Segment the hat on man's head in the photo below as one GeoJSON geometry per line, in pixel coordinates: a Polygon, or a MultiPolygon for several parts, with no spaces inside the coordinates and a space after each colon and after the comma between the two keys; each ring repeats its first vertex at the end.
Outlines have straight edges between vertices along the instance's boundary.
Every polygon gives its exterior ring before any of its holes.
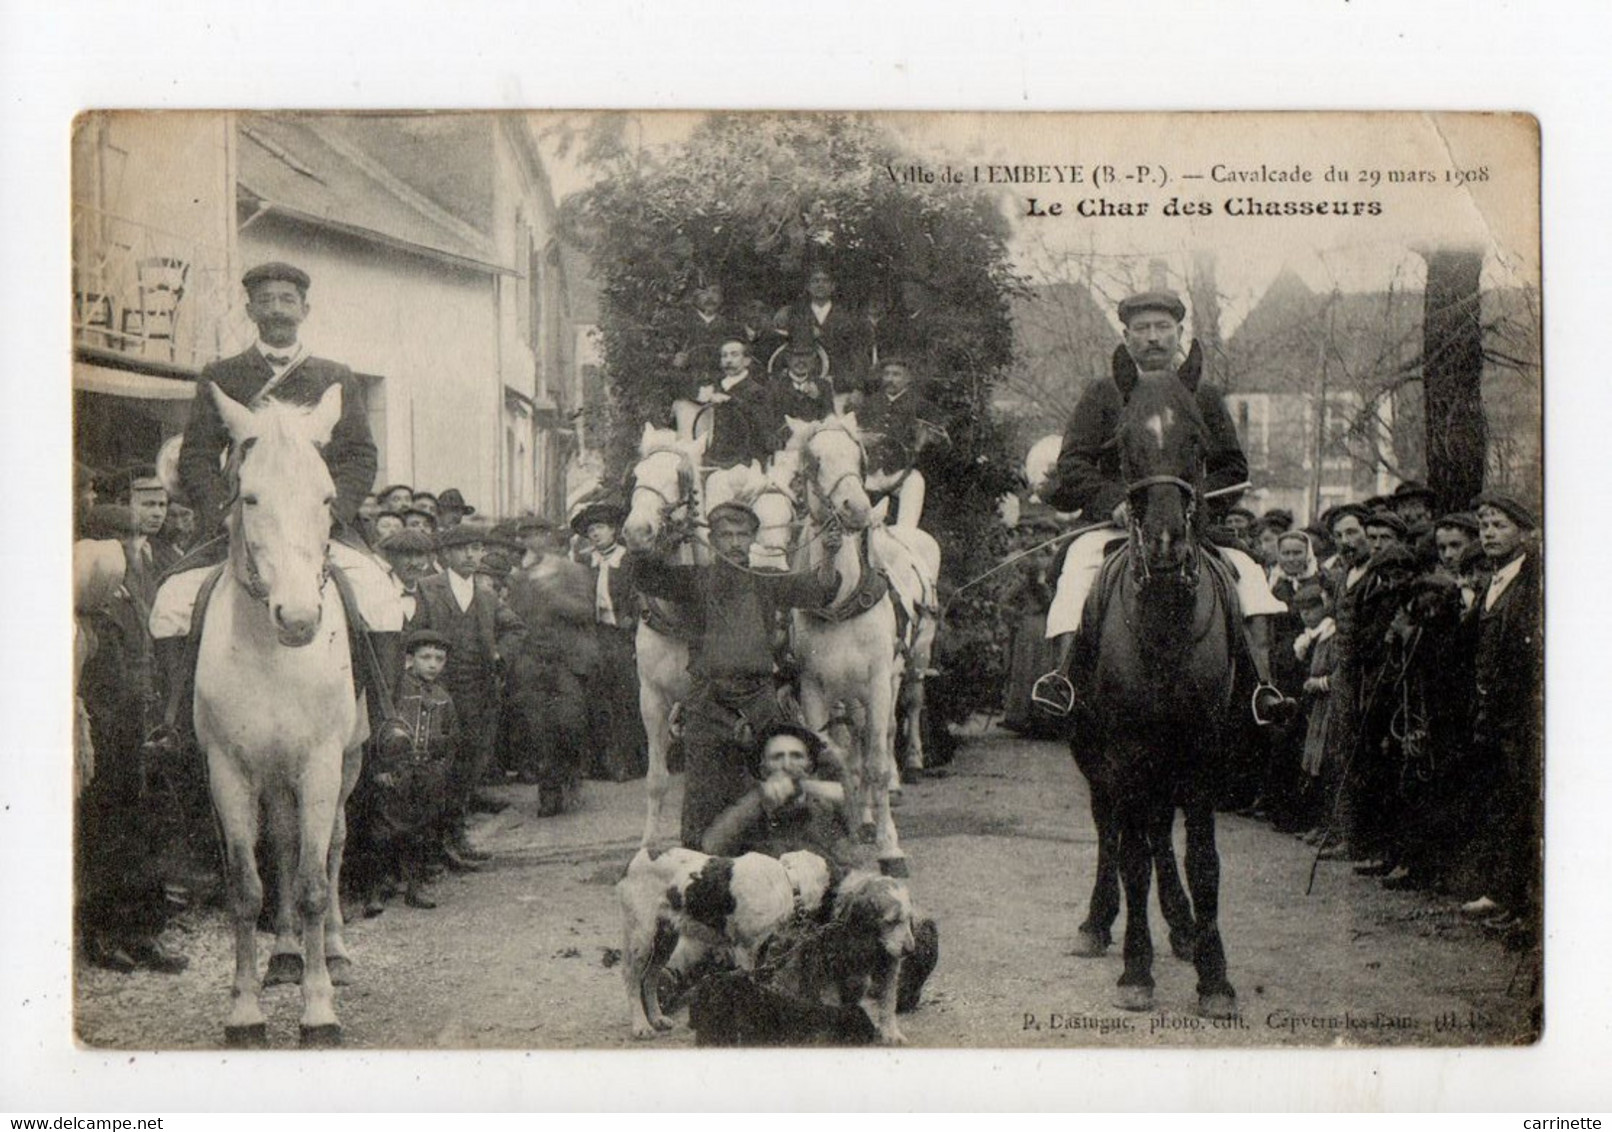
{"type": "Polygon", "coordinates": [[[786,345],[786,354],[791,357],[800,356],[815,358],[817,353],[817,346],[809,337],[792,338],[786,345]]]}
{"type": "Polygon", "coordinates": [[[1469,508],[1475,513],[1483,507],[1495,508],[1505,514],[1516,524],[1523,529],[1532,531],[1538,529],[1539,523],[1533,512],[1511,496],[1494,492],[1484,492],[1474,498],[1469,508]]]}
{"type": "Polygon", "coordinates": [[[625,517],[625,510],[617,504],[606,500],[597,500],[582,507],[571,520],[570,529],[579,536],[586,537],[589,527],[597,523],[602,523],[618,529],[625,517]]]}
{"type": "Polygon", "coordinates": [[[1240,515],[1245,517],[1252,523],[1257,522],[1258,518],[1252,510],[1242,505],[1237,505],[1228,509],[1226,513],[1227,517],[1234,515],[1240,515]]]}
{"type": "Polygon", "coordinates": [[[1405,520],[1392,510],[1387,508],[1382,508],[1372,512],[1368,517],[1363,520],[1363,525],[1367,528],[1375,527],[1391,529],[1402,539],[1409,535],[1409,527],[1405,520]]]}
{"type": "Polygon", "coordinates": [[[424,509],[411,506],[400,512],[393,512],[405,518],[412,515],[419,515],[429,520],[434,530],[437,526],[437,520],[435,515],[431,512],[424,509]]]}
{"type": "Polygon", "coordinates": [[[1268,527],[1281,533],[1285,533],[1292,530],[1295,522],[1294,515],[1290,510],[1282,509],[1273,509],[1266,512],[1262,517],[1262,522],[1268,527]]]}
{"type": "Polygon", "coordinates": [[[406,491],[413,495],[413,490],[410,485],[401,483],[396,483],[385,486],[373,493],[378,500],[398,491],[406,491]]]}
{"type": "Polygon", "coordinates": [[[1475,514],[1468,512],[1453,512],[1439,518],[1432,524],[1435,530],[1442,528],[1450,528],[1462,530],[1475,538],[1479,531],[1479,525],[1475,514]]]}
{"type": "Polygon", "coordinates": [[[1408,480],[1397,486],[1390,497],[1391,502],[1395,504],[1405,500],[1420,498],[1427,502],[1430,508],[1435,504],[1437,498],[1432,489],[1420,481],[1408,480]]]}
{"type": "Polygon", "coordinates": [[[248,291],[258,284],[273,281],[281,281],[291,283],[305,294],[310,286],[310,279],[306,272],[288,263],[274,261],[261,264],[251,268],[244,273],[241,280],[243,287],[248,291]]]}
{"type": "Polygon", "coordinates": [[[751,508],[734,500],[719,504],[708,513],[708,524],[714,528],[719,522],[728,521],[742,522],[752,533],[760,528],[760,520],[751,508]]]}
{"type": "Polygon", "coordinates": [[[1123,299],[1118,305],[1118,313],[1121,323],[1127,325],[1136,315],[1145,311],[1160,311],[1170,314],[1175,321],[1180,322],[1185,318],[1186,309],[1179,297],[1173,292],[1164,290],[1142,292],[1123,299]]]}
{"type": "Polygon", "coordinates": [[[474,544],[485,544],[491,541],[491,533],[479,526],[460,524],[439,533],[436,537],[436,542],[439,549],[446,549],[474,544]]]}
{"type": "Polygon", "coordinates": [[[386,536],[380,540],[375,548],[384,554],[403,553],[431,553],[436,549],[437,543],[434,536],[426,532],[411,528],[406,528],[386,536]]]}
{"type": "Polygon", "coordinates": [[[421,647],[432,646],[451,651],[452,645],[448,638],[439,632],[428,629],[420,629],[407,634],[404,645],[404,651],[406,655],[411,655],[421,647]]]}
{"type": "Polygon", "coordinates": [[[440,502],[435,494],[428,491],[421,490],[412,492],[412,498],[416,500],[421,499],[429,499],[436,503],[440,506],[440,502]]]}
{"type": "Polygon", "coordinates": [[[543,516],[529,515],[519,517],[511,521],[511,531],[514,537],[523,538],[537,533],[552,532],[557,529],[557,525],[551,520],[543,516]]]}
{"type": "Polygon", "coordinates": [[[448,488],[437,497],[439,511],[456,511],[466,516],[476,514],[476,508],[466,503],[462,494],[457,488],[448,488]]]}
{"type": "Polygon", "coordinates": [[[752,754],[751,765],[752,775],[761,778],[762,756],[769,742],[777,736],[789,736],[799,740],[805,746],[814,771],[822,761],[826,750],[826,745],[822,737],[808,727],[786,721],[779,721],[768,726],[757,736],[752,754]]]}
{"type": "Polygon", "coordinates": [[[486,552],[477,568],[477,573],[484,574],[497,579],[506,579],[512,573],[514,566],[510,552],[498,546],[486,552]]]}
{"type": "Polygon", "coordinates": [[[1331,532],[1342,518],[1353,516],[1363,525],[1372,515],[1372,510],[1363,504],[1351,502],[1338,505],[1329,509],[1322,514],[1320,521],[1326,531],[1331,532]]]}
{"type": "Polygon", "coordinates": [[[1375,495],[1366,498],[1362,503],[1369,513],[1384,509],[1391,506],[1391,496],[1385,495],[1375,495]]]}

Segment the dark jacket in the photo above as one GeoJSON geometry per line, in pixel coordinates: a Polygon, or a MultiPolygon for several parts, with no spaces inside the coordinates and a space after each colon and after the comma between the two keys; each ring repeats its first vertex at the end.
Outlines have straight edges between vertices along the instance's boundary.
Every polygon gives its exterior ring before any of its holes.
{"type": "Polygon", "coordinates": [[[452,762],[459,739],[459,726],[452,698],[439,682],[426,683],[411,672],[405,672],[400,680],[395,701],[397,714],[411,730],[411,747],[408,758],[414,762],[452,762]]]}
{"type": "Polygon", "coordinates": [[[511,575],[507,606],[527,627],[521,654],[540,664],[563,664],[578,676],[589,676],[597,666],[598,652],[595,637],[595,607],[592,574],[586,567],[557,556],[533,571],[519,570],[511,575]]]}
{"type": "MultiPolygon", "coordinates": [[[[1112,380],[1095,382],[1082,396],[1069,420],[1046,500],[1060,511],[1082,510],[1090,521],[1103,521],[1126,496],[1126,486],[1122,481],[1118,447],[1112,443],[1117,431],[1121,412],[1138,382],[1134,364],[1122,345],[1115,353],[1112,380]]],[[[1180,373],[1184,385],[1193,393],[1206,428],[1207,444],[1204,492],[1210,492],[1246,481],[1249,469],[1233,424],[1217,389],[1201,382],[1201,353],[1195,345],[1180,373]]],[[[1222,512],[1236,502],[1235,494],[1211,501],[1211,512],[1222,512]]]]}
{"type": "Polygon", "coordinates": [[[818,421],[830,416],[834,409],[834,386],[831,379],[812,377],[803,390],[797,388],[786,370],[767,378],[772,405],[773,449],[778,448],[787,417],[803,421],[818,421]]]}
{"type": "Polygon", "coordinates": [[[1491,609],[1484,610],[1485,595],[1480,594],[1473,610],[1476,634],[1473,733],[1480,744],[1512,749],[1515,757],[1528,758],[1542,722],[1543,666],[1543,630],[1539,555],[1531,549],[1525,556],[1519,573],[1499,596],[1491,609]]]}
{"type": "Polygon", "coordinates": [[[839,585],[838,573],[829,565],[814,574],[761,574],[746,572],[720,560],[709,566],[674,566],[651,554],[638,552],[627,555],[637,585],[643,593],[675,602],[688,610],[699,631],[691,647],[689,672],[716,680],[768,677],[773,672],[772,627],[774,611],[784,608],[823,608],[831,603],[839,585]]]}
{"type": "MultiPolygon", "coordinates": [[[[197,532],[210,532],[223,521],[227,490],[219,459],[229,446],[229,435],[207,388],[214,383],[235,401],[248,406],[273,376],[272,368],[255,347],[204,367],[184,434],[177,467],[185,494],[197,511],[197,532]]],[[[342,414],[322,452],[336,486],[335,516],[343,525],[354,523],[361,502],[373,487],[377,469],[377,454],[367,419],[362,392],[348,367],[325,359],[309,357],[294,368],[272,392],[275,400],[313,407],[333,383],[342,386],[342,414]]]]}
{"type": "Polygon", "coordinates": [[[856,392],[865,388],[872,357],[873,342],[871,325],[861,313],[838,299],[832,303],[827,318],[818,323],[809,298],[801,298],[787,308],[787,326],[791,342],[809,341],[823,348],[829,356],[829,374],[840,392],[856,392]]]}
{"type": "MultiPolygon", "coordinates": [[[[759,371],[752,365],[748,377],[726,392],[727,400],[712,404],[706,414],[710,421],[710,439],[705,455],[705,463],[717,468],[726,468],[756,460],[765,461],[776,448],[773,400],[759,371]]],[[[719,382],[715,391],[722,392],[719,382]]]]}
{"type": "Polygon", "coordinates": [[[501,656],[514,652],[524,642],[525,626],[511,609],[486,587],[477,586],[468,609],[461,611],[450,589],[447,571],[422,579],[417,588],[415,614],[407,626],[408,630],[432,629],[448,637],[451,646],[442,679],[455,699],[460,714],[471,713],[471,705],[460,696],[464,690],[485,698],[494,690],[496,665],[501,656]]]}

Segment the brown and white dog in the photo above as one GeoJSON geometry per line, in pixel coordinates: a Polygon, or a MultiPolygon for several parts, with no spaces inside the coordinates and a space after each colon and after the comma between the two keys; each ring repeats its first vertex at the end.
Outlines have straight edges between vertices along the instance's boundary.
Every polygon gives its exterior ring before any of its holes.
{"type": "Polygon", "coordinates": [[[818,855],[806,852],[788,853],[782,860],[751,852],[733,860],[676,847],[656,856],[641,848],[616,886],[623,917],[623,969],[633,1035],[642,1039],[672,1027],[660,1008],[658,978],[664,968],[686,972],[716,947],[727,950],[740,970],[751,971],[762,945],[801,907],[803,899],[815,901],[805,909],[812,912],[833,888],[834,869],[818,855]]]}
{"type": "Polygon", "coordinates": [[[907,886],[900,880],[861,870],[846,874],[832,891],[832,911],[825,921],[813,925],[798,919],[774,939],[769,957],[780,956],[770,986],[786,994],[813,1002],[859,1005],[874,1022],[882,1044],[904,1044],[905,1040],[896,1018],[903,963],[915,951],[914,918],[907,886]]]}

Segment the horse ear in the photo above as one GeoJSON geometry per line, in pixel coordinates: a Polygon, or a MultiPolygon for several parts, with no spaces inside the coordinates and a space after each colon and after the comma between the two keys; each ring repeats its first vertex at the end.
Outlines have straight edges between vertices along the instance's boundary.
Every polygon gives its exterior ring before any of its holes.
{"type": "Polygon", "coordinates": [[[238,444],[256,434],[256,428],[252,412],[225,393],[218,384],[212,383],[208,387],[216,408],[234,443],[238,444]]]}
{"type": "Polygon", "coordinates": [[[342,414],[342,388],[340,384],[333,384],[325,391],[316,407],[309,413],[308,424],[310,438],[316,446],[323,447],[329,440],[332,433],[342,414]]]}
{"type": "Polygon", "coordinates": [[[655,433],[655,430],[652,424],[646,421],[641,435],[640,444],[640,455],[643,455],[647,449],[655,433]]]}
{"type": "Polygon", "coordinates": [[[791,437],[799,433],[806,423],[804,420],[786,414],[784,418],[784,424],[791,437]]]}

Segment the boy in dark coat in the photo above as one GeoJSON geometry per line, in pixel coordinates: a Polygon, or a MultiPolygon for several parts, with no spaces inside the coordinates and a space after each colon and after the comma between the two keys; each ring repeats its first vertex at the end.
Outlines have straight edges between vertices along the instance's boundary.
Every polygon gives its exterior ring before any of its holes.
{"type": "Polygon", "coordinates": [[[432,833],[440,828],[447,801],[447,778],[460,744],[460,730],[452,698],[439,681],[448,660],[451,644],[443,634],[428,629],[411,632],[405,642],[405,670],[400,680],[395,703],[398,715],[410,734],[409,748],[378,761],[374,780],[377,791],[375,832],[378,840],[391,848],[405,880],[405,902],[412,907],[428,909],[437,905],[422,889],[432,833]]]}

